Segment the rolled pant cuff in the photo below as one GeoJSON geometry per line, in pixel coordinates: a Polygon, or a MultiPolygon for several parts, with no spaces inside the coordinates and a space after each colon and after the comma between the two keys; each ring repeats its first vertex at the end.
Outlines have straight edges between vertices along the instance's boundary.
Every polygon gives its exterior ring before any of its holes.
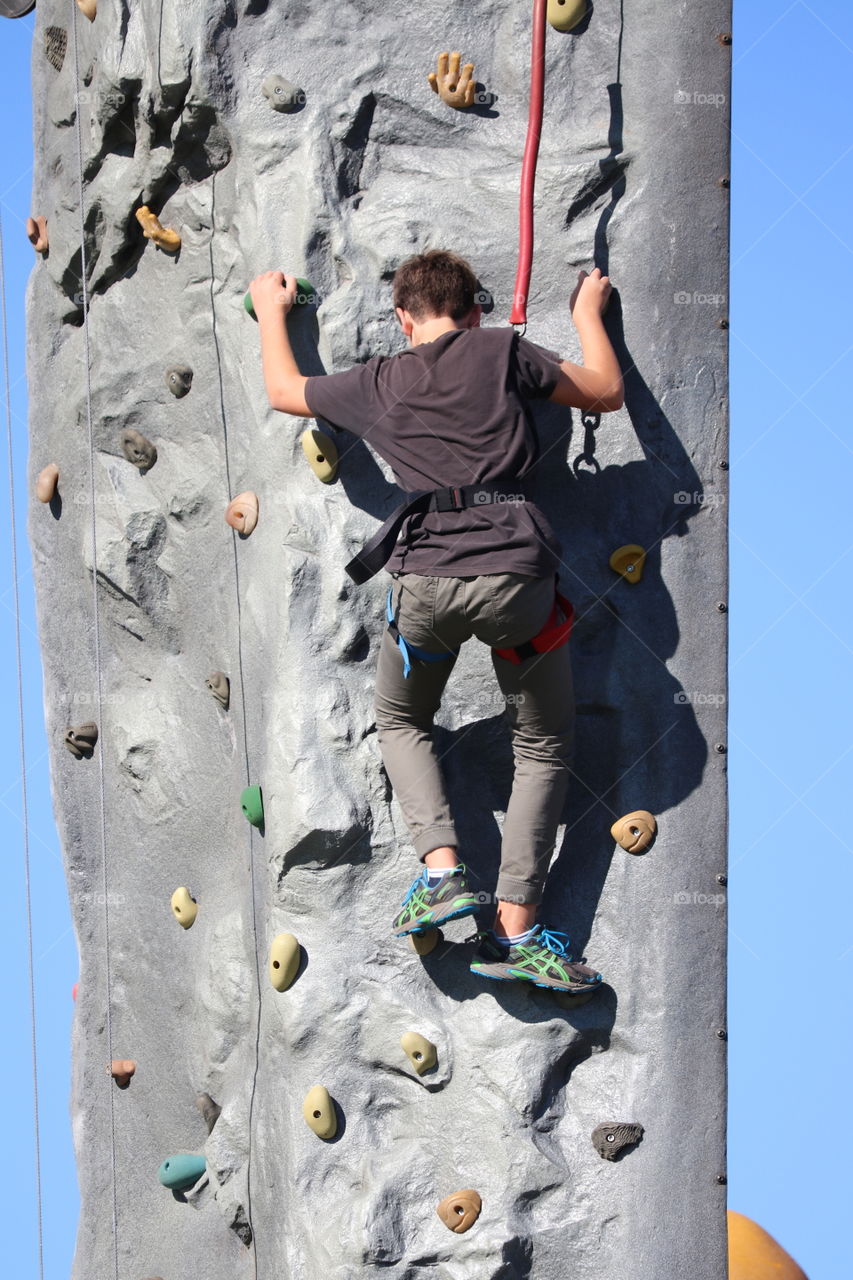
{"type": "Polygon", "coordinates": [[[444,846],[457,847],[459,842],[453,825],[430,827],[413,839],[414,849],[422,862],[426,855],[435,849],[444,846]]]}
{"type": "Polygon", "coordinates": [[[542,897],[542,889],[541,885],[507,876],[500,875],[498,880],[495,892],[496,898],[513,903],[532,905],[539,905],[542,897]]]}

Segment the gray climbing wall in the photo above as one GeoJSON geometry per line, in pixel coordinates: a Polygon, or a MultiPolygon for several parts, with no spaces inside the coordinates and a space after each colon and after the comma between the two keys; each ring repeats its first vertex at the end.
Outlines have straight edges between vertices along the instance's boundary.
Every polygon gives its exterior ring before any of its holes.
{"type": "MultiPolygon", "coordinates": [[[[606,321],[625,371],[626,407],[600,420],[544,405],[538,497],[565,544],[562,584],[579,612],[573,650],[579,709],[577,771],[542,913],[605,973],[607,989],[572,1013],[543,991],[487,986],[468,973],[470,921],[458,921],[425,961],[390,933],[390,921],[418,866],[380,766],[371,702],[385,583],[353,588],[342,565],[396,498],[383,462],[342,434],[340,482],[322,487],[301,457],[300,422],[267,408],[255,326],[241,307],[246,283],[261,270],[283,266],[311,279],[324,302],[290,321],[304,372],[331,371],[402,344],[390,314],[390,275],[404,256],[428,246],[452,247],[468,256],[497,303],[486,323],[506,324],[515,269],[518,175],[526,128],[531,8],[530,0],[429,0],[417,6],[366,0],[107,2],[90,25],[70,0],[38,0],[33,61],[35,118],[33,211],[48,217],[49,255],[35,264],[28,296],[32,479],[51,460],[60,466],[60,500],[30,509],[54,801],[81,958],[70,1097],[82,1197],[75,1280],[113,1277],[112,1149],[121,1280],[401,1277],[660,1280],[725,1277],[725,686],[727,335],[729,4],[601,0],[574,34],[548,29],[546,110],[537,184],[537,238],[528,337],[579,359],[566,302],[580,267],[600,266],[616,285],[606,321]],[[88,290],[102,699],[97,698],[72,18],[77,24],[88,290]],[[474,61],[482,99],[466,114],[447,109],[426,83],[438,52],[451,48],[474,61]],[[265,975],[269,941],[282,930],[297,934],[307,961],[291,990],[277,994],[265,975]],[[613,846],[613,818],[639,807],[658,815],[659,839],[643,857],[613,846]],[[97,758],[75,760],[62,743],[67,726],[97,720],[105,790],[106,903],[97,758]],[[182,1151],[206,1154],[209,1176],[183,1197],[158,1184],[160,1161],[182,1151]],[[466,1235],[451,1234],[433,1211],[441,1198],[467,1186],[482,1194],[482,1217],[466,1235]],[[302,1121],[303,1095],[324,1083],[339,1106],[339,1137],[325,1144],[302,1121]],[[642,1123],[643,1141],[617,1161],[602,1161],[589,1136],[603,1120],[642,1123]],[[133,211],[146,202],[184,238],[176,257],[144,240],[133,211]],[[247,488],[260,495],[260,523],[241,541],[222,519],[229,498],[247,488]],[[290,114],[271,111],[260,82],[277,72],[304,89],[304,106],[290,114]],[[438,1045],[439,1070],[419,1079],[398,1044],[413,1029],[438,1045]],[[609,553],[626,542],[648,549],[643,581],[631,585],[608,568],[609,553]],[[120,435],[129,426],[157,444],[157,464],[143,475],[122,455],[120,435]],[[248,782],[263,785],[267,823],[261,834],[242,818],[238,796],[248,782]],[[182,884],[199,900],[198,921],[185,933],[170,914],[170,894],[182,884]],[[104,1070],[111,1056],[137,1060],[131,1087],[119,1092],[104,1070]],[[163,377],[174,363],[193,367],[192,391],[176,400],[163,377]],[[204,685],[214,668],[231,676],[231,709],[221,709],[204,685]],[[206,1091],[223,1107],[211,1136],[193,1102],[206,1091]]],[[[437,730],[468,862],[484,894],[493,887],[512,764],[487,651],[471,642],[456,668],[437,730]]]]}

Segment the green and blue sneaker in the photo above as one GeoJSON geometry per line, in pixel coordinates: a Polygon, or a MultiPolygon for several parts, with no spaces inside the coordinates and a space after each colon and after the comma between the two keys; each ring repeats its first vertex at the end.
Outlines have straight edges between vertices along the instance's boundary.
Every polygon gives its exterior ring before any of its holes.
{"type": "Polygon", "coordinates": [[[524,981],[574,995],[589,992],[602,983],[602,975],[585,965],[585,956],[575,961],[569,951],[570,940],[567,934],[544,928],[536,923],[523,941],[509,945],[501,944],[492,930],[478,933],[476,939],[480,945],[470,966],[471,971],[485,977],[507,981],[524,981]]]}
{"type": "Polygon", "coordinates": [[[475,913],[481,905],[469,888],[465,877],[467,868],[460,864],[446,872],[437,884],[430,886],[426,867],[414,881],[403,902],[401,910],[393,922],[393,930],[398,937],[436,927],[449,920],[475,913]]]}

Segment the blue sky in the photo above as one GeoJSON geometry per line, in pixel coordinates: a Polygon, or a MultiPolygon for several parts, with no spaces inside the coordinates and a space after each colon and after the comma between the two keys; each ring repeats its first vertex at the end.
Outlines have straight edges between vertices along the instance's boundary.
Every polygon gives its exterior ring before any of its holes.
{"type": "MultiPolygon", "coordinates": [[[[813,1280],[846,1280],[850,1265],[840,1226],[849,1212],[848,1136],[851,1131],[851,1016],[853,867],[848,799],[853,711],[851,671],[851,421],[845,396],[851,372],[851,158],[849,86],[853,77],[853,16],[842,0],[781,5],[741,0],[734,16],[730,340],[731,368],[730,827],[730,1205],[760,1222],[790,1250],[813,1280]]],[[[17,21],[0,20],[0,117],[5,148],[0,191],[6,272],[22,642],[36,982],[46,1277],[59,1280],[70,1274],[77,1210],[77,1189],[69,1122],[69,1046],[77,956],[51,803],[26,520],[27,407],[24,374],[24,291],[35,257],[24,233],[32,182],[30,62],[34,14],[17,21]]],[[[19,1280],[38,1276],[30,1035],[9,521],[5,521],[0,558],[0,655],[7,685],[5,731],[0,748],[0,818],[8,880],[0,900],[0,937],[9,1037],[0,1060],[0,1095],[13,1103],[4,1127],[8,1270],[19,1280]]]]}

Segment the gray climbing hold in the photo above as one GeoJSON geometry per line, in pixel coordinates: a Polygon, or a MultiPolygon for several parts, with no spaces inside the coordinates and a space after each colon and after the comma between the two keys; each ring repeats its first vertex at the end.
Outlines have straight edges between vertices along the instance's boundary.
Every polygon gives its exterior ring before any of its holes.
{"type": "Polygon", "coordinates": [[[200,1112],[203,1118],[209,1135],[211,1133],[221,1113],[222,1108],[206,1092],[196,1097],[196,1106],[200,1112]]]}
{"type": "Polygon", "coordinates": [[[206,685],[217,701],[227,710],[229,706],[230,694],[230,681],[226,674],[220,671],[213,671],[206,679],[206,685]]]}
{"type": "Polygon", "coordinates": [[[45,31],[44,42],[45,56],[52,66],[58,71],[62,69],[67,49],[67,33],[66,29],[53,26],[48,26],[45,31]]]}
{"type": "Polygon", "coordinates": [[[139,432],[132,428],[127,428],[122,432],[121,441],[121,446],[126,458],[141,471],[145,471],[151,468],[157,460],[157,451],[152,442],[139,432]]]}
{"type": "Polygon", "coordinates": [[[69,727],[66,731],[64,740],[65,744],[74,756],[78,759],[92,754],[98,738],[98,728],[94,722],[86,722],[76,727],[69,727]]]}
{"type": "Polygon", "coordinates": [[[271,107],[278,112],[292,112],[305,102],[304,91],[280,75],[274,74],[267,77],[263,82],[261,88],[271,107]]]}
{"type": "Polygon", "coordinates": [[[642,1139],[644,1131],[643,1126],[637,1123],[623,1122],[607,1122],[598,1125],[591,1135],[592,1142],[598,1152],[604,1159],[615,1160],[622,1151],[637,1144],[642,1139]]]}
{"type": "Polygon", "coordinates": [[[177,365],[169,368],[165,374],[166,385],[176,398],[182,398],[190,391],[193,377],[193,371],[189,366],[177,365]]]}

